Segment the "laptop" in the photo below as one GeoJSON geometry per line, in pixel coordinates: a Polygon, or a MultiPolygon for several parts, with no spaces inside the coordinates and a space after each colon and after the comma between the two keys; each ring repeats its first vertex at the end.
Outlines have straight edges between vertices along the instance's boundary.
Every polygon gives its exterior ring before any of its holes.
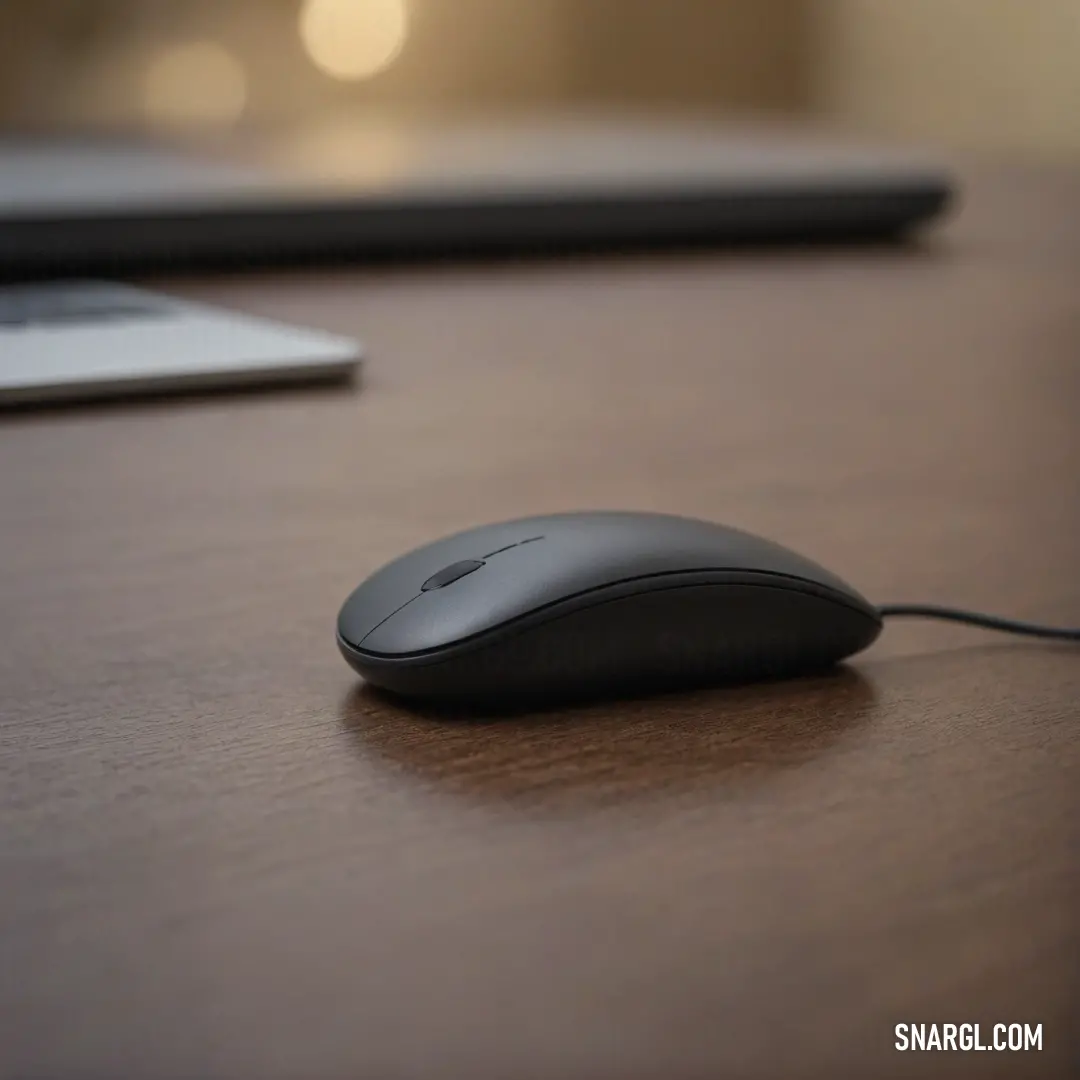
{"type": "Polygon", "coordinates": [[[351,339],[226,310],[117,283],[71,280],[0,286],[0,408],[20,406],[305,383],[353,384],[364,354],[363,344],[351,339]]]}
{"type": "Polygon", "coordinates": [[[950,201],[954,183],[942,166],[909,153],[781,130],[723,127],[705,121],[580,117],[502,121],[341,121],[273,137],[232,138],[226,145],[170,146],[114,139],[0,138],[0,273],[11,277],[92,272],[146,264],[186,265],[430,256],[460,253],[774,241],[830,241],[903,235],[939,216],[950,201]]]}

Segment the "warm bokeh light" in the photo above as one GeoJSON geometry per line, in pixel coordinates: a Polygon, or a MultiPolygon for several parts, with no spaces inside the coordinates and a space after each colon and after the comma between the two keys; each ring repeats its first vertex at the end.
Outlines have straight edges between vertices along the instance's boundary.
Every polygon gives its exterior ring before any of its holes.
{"type": "Polygon", "coordinates": [[[191,42],[170,47],[154,58],[146,72],[143,97],[145,113],[153,121],[169,127],[226,126],[236,121],[244,111],[247,98],[247,80],[243,66],[236,57],[221,45],[213,42],[191,42]]]}
{"type": "Polygon", "coordinates": [[[305,0],[300,19],[301,38],[312,61],[328,75],[341,80],[368,78],[384,70],[397,58],[404,45],[407,29],[405,0],[305,0]]]}

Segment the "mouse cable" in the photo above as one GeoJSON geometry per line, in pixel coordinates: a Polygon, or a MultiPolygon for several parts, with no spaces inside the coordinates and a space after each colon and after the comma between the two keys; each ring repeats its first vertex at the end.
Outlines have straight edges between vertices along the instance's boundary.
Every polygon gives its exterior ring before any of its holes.
{"type": "Polygon", "coordinates": [[[951,621],[978,626],[1008,633],[1065,641],[1080,641],[1080,628],[1062,628],[1039,625],[963,610],[931,605],[890,604],[878,607],[878,613],[882,618],[897,617],[918,617],[951,621]]]}

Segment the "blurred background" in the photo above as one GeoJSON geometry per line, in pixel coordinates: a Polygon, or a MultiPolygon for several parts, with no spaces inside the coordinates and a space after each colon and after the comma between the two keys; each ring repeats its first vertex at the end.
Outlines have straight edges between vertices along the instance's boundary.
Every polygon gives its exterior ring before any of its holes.
{"type": "Polygon", "coordinates": [[[0,0],[0,126],[11,129],[147,129],[157,132],[226,131],[235,126],[277,126],[361,110],[478,110],[625,105],[801,117],[854,132],[1017,156],[1080,157],[1080,0],[0,0]]]}

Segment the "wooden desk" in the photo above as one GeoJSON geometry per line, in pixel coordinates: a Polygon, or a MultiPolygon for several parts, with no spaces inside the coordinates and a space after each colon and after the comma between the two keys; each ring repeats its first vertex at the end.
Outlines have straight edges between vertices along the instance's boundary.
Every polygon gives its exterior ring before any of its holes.
{"type": "Polygon", "coordinates": [[[469,726],[412,713],[362,691],[333,646],[334,616],[348,590],[381,563],[421,542],[480,521],[577,507],[632,507],[688,513],[757,530],[820,560],[878,601],[933,599],[1048,621],[1080,620],[1080,174],[986,168],[971,170],[965,213],[924,249],[672,256],[382,271],[301,272],[166,283],[180,292],[365,337],[372,350],[363,391],[291,393],[8,416],[0,421],[0,686],[0,1076],[9,1077],[583,1078],[1065,1076],[1077,1064],[1080,991],[1080,653],[932,623],[898,623],[846,672],[808,682],[698,693],[469,726]],[[910,1022],[1042,1023],[1042,1053],[896,1053],[893,1026],[910,1022]]]}

